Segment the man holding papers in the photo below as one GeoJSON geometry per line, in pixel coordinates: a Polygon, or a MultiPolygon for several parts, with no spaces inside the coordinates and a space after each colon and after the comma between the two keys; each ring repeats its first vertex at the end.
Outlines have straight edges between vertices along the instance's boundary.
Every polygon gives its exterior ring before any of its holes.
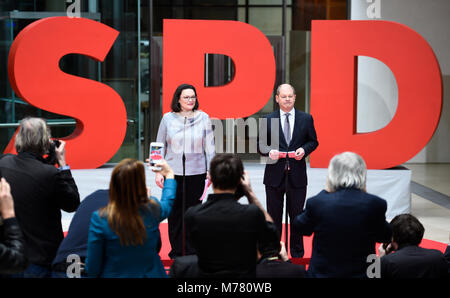
{"type": "MultiPolygon", "coordinates": [[[[291,222],[302,212],[306,196],[307,179],[305,158],[317,148],[318,144],[312,116],[311,115],[295,109],[294,106],[296,96],[294,88],[288,84],[283,84],[278,87],[276,97],[276,101],[279,105],[280,109],[273,112],[265,116],[267,120],[267,140],[271,140],[271,134],[279,133],[279,146],[267,146],[260,143],[260,151],[263,155],[267,151],[271,161],[266,164],[264,176],[264,181],[266,193],[267,210],[273,220],[281,236],[282,228],[282,219],[284,200],[284,195],[286,194],[287,209],[291,222]],[[272,131],[271,123],[274,118],[279,120],[279,129],[274,128],[272,131]]],[[[291,229],[290,234],[290,249],[292,257],[303,257],[304,252],[302,235],[291,229]]]]}

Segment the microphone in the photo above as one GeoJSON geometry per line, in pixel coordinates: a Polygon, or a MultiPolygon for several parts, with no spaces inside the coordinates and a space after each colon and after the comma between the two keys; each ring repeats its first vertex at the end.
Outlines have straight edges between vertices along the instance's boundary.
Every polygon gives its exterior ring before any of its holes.
{"type": "Polygon", "coordinates": [[[186,174],[185,176],[186,164],[185,166],[186,159],[185,152],[186,148],[185,144],[186,138],[185,133],[187,117],[185,115],[184,119],[183,138],[183,145],[182,166],[183,170],[182,187],[182,237],[182,256],[185,256],[186,236],[185,218],[186,200],[186,174]]]}
{"type": "MultiPolygon", "coordinates": [[[[184,172],[186,157],[185,153],[186,151],[186,126],[187,118],[185,115],[184,119],[183,134],[183,154],[182,158],[183,164],[183,172],[184,172]]],[[[184,173],[183,174],[184,176],[184,173]]]]}
{"type": "Polygon", "coordinates": [[[185,133],[186,127],[187,118],[185,115],[184,120],[183,137],[183,157],[182,155],[183,161],[183,166],[184,168],[185,157],[186,145],[185,147],[186,137],[185,133]]]}

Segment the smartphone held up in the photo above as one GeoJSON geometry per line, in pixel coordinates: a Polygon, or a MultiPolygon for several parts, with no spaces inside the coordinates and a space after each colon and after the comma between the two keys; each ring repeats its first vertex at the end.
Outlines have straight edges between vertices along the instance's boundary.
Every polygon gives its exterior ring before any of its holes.
{"type": "Polygon", "coordinates": [[[150,169],[155,170],[161,170],[161,167],[156,166],[163,161],[164,153],[164,144],[161,142],[151,142],[150,147],[149,159],[150,169]]]}

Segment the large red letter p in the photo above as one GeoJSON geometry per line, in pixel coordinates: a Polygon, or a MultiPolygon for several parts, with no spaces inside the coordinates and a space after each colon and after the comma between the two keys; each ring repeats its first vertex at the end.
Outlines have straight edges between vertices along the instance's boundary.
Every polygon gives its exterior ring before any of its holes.
{"type": "Polygon", "coordinates": [[[177,86],[182,83],[187,83],[195,86],[199,97],[200,108],[212,117],[221,119],[247,117],[259,111],[267,102],[272,94],[275,80],[275,61],[272,47],[264,34],[256,28],[245,23],[234,21],[172,20],[164,20],[163,61],[163,112],[170,112],[170,103],[174,92],[177,86]],[[205,56],[207,54],[219,54],[228,56],[233,60],[235,67],[235,75],[231,82],[223,86],[213,87],[205,87],[204,81],[205,65],[205,56]]]}

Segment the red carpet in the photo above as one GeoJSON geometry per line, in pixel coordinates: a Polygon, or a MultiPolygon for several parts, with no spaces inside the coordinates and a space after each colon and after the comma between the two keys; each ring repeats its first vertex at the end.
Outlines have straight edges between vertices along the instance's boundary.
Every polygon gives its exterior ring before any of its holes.
{"type": "MultiPolygon", "coordinates": [[[[161,223],[160,228],[162,243],[162,247],[160,252],[160,256],[163,261],[169,260],[168,255],[170,251],[170,244],[168,236],[168,227],[167,223],[161,223]]],[[[447,244],[430,240],[424,239],[420,245],[421,247],[435,249],[439,250],[442,252],[444,252],[447,246],[447,244]]],[[[304,236],[304,247],[305,251],[304,258],[311,258],[313,235],[308,237],[304,236]]],[[[281,238],[284,243],[284,232],[281,238]]],[[[378,249],[379,244],[376,245],[377,249],[378,249]]],[[[283,230],[284,231],[284,227],[283,230]]]]}

